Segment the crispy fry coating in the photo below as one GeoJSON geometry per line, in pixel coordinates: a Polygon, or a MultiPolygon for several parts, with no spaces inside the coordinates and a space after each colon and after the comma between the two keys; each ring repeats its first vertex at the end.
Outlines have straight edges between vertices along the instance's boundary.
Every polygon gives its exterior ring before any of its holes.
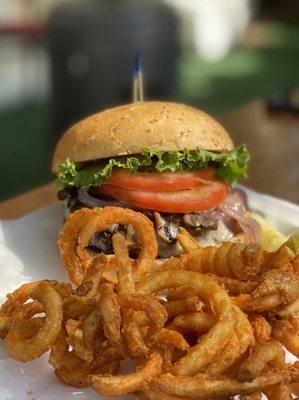
{"type": "Polygon", "coordinates": [[[142,294],[155,293],[170,287],[174,287],[180,285],[184,285],[193,289],[197,292],[198,297],[203,300],[211,302],[213,310],[218,318],[218,321],[207,334],[203,336],[198,344],[192,347],[186,356],[176,363],[173,370],[176,375],[190,375],[201,371],[216,354],[222,351],[228,342],[231,330],[235,327],[236,321],[233,304],[226,293],[217,284],[213,279],[208,276],[189,271],[176,270],[174,271],[165,271],[152,273],[151,278],[146,278],[137,285],[136,291],[142,294]]]}
{"type": "Polygon", "coordinates": [[[273,337],[280,341],[287,349],[297,357],[299,357],[299,316],[295,315],[293,318],[280,320],[273,323],[272,326],[273,337]]]}
{"type": "Polygon", "coordinates": [[[100,394],[104,396],[116,396],[124,394],[131,393],[138,391],[142,386],[144,384],[155,376],[160,374],[162,371],[162,357],[159,352],[155,352],[150,355],[148,361],[142,366],[138,367],[136,371],[132,373],[124,375],[117,376],[109,375],[98,375],[100,374],[90,376],[91,386],[100,394]]]}
{"type": "Polygon", "coordinates": [[[201,335],[207,332],[216,324],[217,320],[213,314],[202,311],[199,312],[184,314],[177,316],[172,322],[172,326],[177,330],[182,333],[193,332],[197,333],[201,335]]]}
{"type": "Polygon", "coordinates": [[[265,342],[269,340],[270,340],[272,331],[271,325],[269,323],[263,316],[256,314],[251,314],[247,316],[249,320],[253,330],[255,339],[260,342],[265,342]]]}
{"type": "Polygon", "coordinates": [[[23,334],[23,330],[27,328],[24,326],[32,320],[29,319],[20,320],[20,322],[10,328],[5,340],[9,354],[17,360],[24,361],[32,360],[40,356],[48,350],[58,337],[61,328],[63,317],[63,303],[58,293],[53,289],[49,283],[45,281],[41,281],[26,285],[24,285],[11,295],[13,299],[16,303],[23,303],[30,298],[42,304],[45,315],[43,323],[35,333],[34,336],[26,337],[28,336],[23,334]]]}
{"type": "Polygon", "coordinates": [[[268,253],[263,250],[261,246],[256,243],[243,244],[241,243],[225,243],[218,247],[211,247],[199,248],[181,257],[182,264],[185,269],[204,273],[211,273],[220,277],[226,277],[238,279],[242,281],[253,280],[268,269],[274,269],[285,265],[291,262],[295,256],[293,252],[286,246],[273,253],[268,253]]]}
{"type": "Polygon", "coordinates": [[[104,209],[80,210],[68,218],[59,242],[62,258],[72,281],[78,286],[74,289],[70,284],[50,280],[30,283],[22,286],[9,296],[0,309],[0,336],[4,338],[10,355],[21,361],[31,360],[50,350],[49,362],[58,378],[65,384],[80,388],[91,386],[102,396],[116,396],[134,392],[153,400],[232,400],[236,395],[242,400],[261,400],[262,393],[270,400],[289,400],[296,389],[292,384],[299,380],[299,361],[293,365],[285,363],[284,347],[299,358],[299,289],[298,258],[285,244],[273,253],[264,251],[258,243],[226,243],[216,248],[201,248],[185,230],[181,229],[178,240],[186,253],[177,258],[173,257],[162,261],[155,258],[157,250],[152,224],[144,215],[131,210],[109,207],[104,209]],[[88,242],[93,234],[109,227],[113,223],[129,224],[133,226],[141,244],[141,254],[137,260],[130,260],[125,239],[120,233],[113,236],[114,255],[88,253],[88,242]],[[135,372],[116,376],[121,360],[130,358],[138,364],[135,372]]]}
{"type": "Polygon", "coordinates": [[[199,300],[197,296],[192,296],[185,299],[171,300],[164,304],[164,306],[167,312],[169,320],[180,314],[183,314],[191,312],[195,312],[201,310],[203,303],[199,300]]]}
{"type": "Polygon", "coordinates": [[[250,382],[240,382],[240,381],[224,377],[214,378],[204,374],[200,374],[195,376],[175,376],[169,373],[164,374],[154,379],[150,382],[150,387],[157,391],[171,395],[197,399],[209,399],[224,396],[232,396],[237,393],[241,395],[250,394],[268,387],[276,385],[288,380],[288,373],[284,371],[285,372],[266,372],[250,382]]]}

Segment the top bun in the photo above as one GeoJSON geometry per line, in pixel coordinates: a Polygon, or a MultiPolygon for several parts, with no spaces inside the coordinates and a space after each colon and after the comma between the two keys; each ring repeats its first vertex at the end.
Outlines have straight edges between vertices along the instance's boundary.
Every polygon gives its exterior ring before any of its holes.
{"type": "Polygon", "coordinates": [[[92,115],[71,127],[58,142],[53,158],[52,169],[55,173],[58,166],[68,159],[74,162],[80,162],[140,153],[143,147],[147,147],[153,150],[173,151],[187,149],[192,150],[199,149],[222,152],[233,148],[233,143],[230,137],[223,127],[211,117],[200,110],[181,104],[165,102],[139,102],[106,110],[92,115]]]}

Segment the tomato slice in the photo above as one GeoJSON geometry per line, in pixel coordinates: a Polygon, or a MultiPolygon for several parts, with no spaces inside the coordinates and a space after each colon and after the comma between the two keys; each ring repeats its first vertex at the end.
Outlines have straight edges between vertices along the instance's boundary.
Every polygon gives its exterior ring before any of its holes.
{"type": "Polygon", "coordinates": [[[99,192],[103,194],[109,195],[118,200],[129,202],[136,207],[170,213],[186,213],[197,212],[216,207],[224,201],[228,193],[228,188],[226,183],[221,180],[215,180],[201,185],[196,188],[185,190],[162,191],[158,192],[135,190],[129,190],[105,184],[99,187],[99,192]]]}
{"type": "Polygon", "coordinates": [[[113,170],[112,174],[107,183],[110,185],[129,190],[142,190],[146,191],[159,192],[162,190],[178,190],[195,188],[202,184],[206,180],[213,180],[216,178],[215,167],[209,167],[198,171],[192,172],[165,173],[151,172],[138,172],[133,175],[124,169],[113,170]]]}

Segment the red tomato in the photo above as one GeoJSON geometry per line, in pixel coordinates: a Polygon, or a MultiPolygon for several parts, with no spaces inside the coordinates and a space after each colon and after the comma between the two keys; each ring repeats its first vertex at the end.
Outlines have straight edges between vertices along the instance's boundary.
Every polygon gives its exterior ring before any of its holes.
{"type": "Polygon", "coordinates": [[[129,190],[142,190],[154,192],[164,190],[178,190],[195,188],[202,184],[206,180],[214,180],[216,177],[215,168],[211,167],[194,172],[161,173],[155,172],[138,172],[133,175],[129,172],[123,169],[114,170],[107,183],[112,186],[114,186],[129,190]]]}
{"type": "Polygon", "coordinates": [[[213,208],[222,203],[228,194],[228,188],[226,183],[221,180],[215,180],[201,185],[196,188],[185,190],[162,191],[158,192],[135,190],[128,190],[105,184],[99,187],[99,191],[100,193],[109,195],[118,200],[125,201],[140,208],[172,213],[187,213],[196,212],[208,209],[213,208]]]}

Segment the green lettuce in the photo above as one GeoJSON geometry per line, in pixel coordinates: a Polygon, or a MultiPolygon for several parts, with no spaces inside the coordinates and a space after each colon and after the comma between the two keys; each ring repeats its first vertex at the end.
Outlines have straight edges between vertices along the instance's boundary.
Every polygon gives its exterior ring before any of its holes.
{"type": "Polygon", "coordinates": [[[147,148],[143,148],[140,155],[113,158],[94,162],[76,163],[68,160],[59,166],[56,172],[57,176],[56,183],[57,188],[60,189],[67,187],[78,187],[86,189],[91,186],[101,185],[107,181],[112,172],[113,168],[118,167],[126,169],[133,175],[138,171],[150,166],[160,173],[166,172],[189,171],[194,171],[205,168],[212,164],[216,166],[216,172],[218,176],[228,182],[231,187],[235,186],[237,181],[247,177],[247,167],[249,159],[249,154],[245,145],[242,145],[226,152],[220,153],[202,150],[191,150],[185,149],[181,151],[153,151],[147,148]]]}

